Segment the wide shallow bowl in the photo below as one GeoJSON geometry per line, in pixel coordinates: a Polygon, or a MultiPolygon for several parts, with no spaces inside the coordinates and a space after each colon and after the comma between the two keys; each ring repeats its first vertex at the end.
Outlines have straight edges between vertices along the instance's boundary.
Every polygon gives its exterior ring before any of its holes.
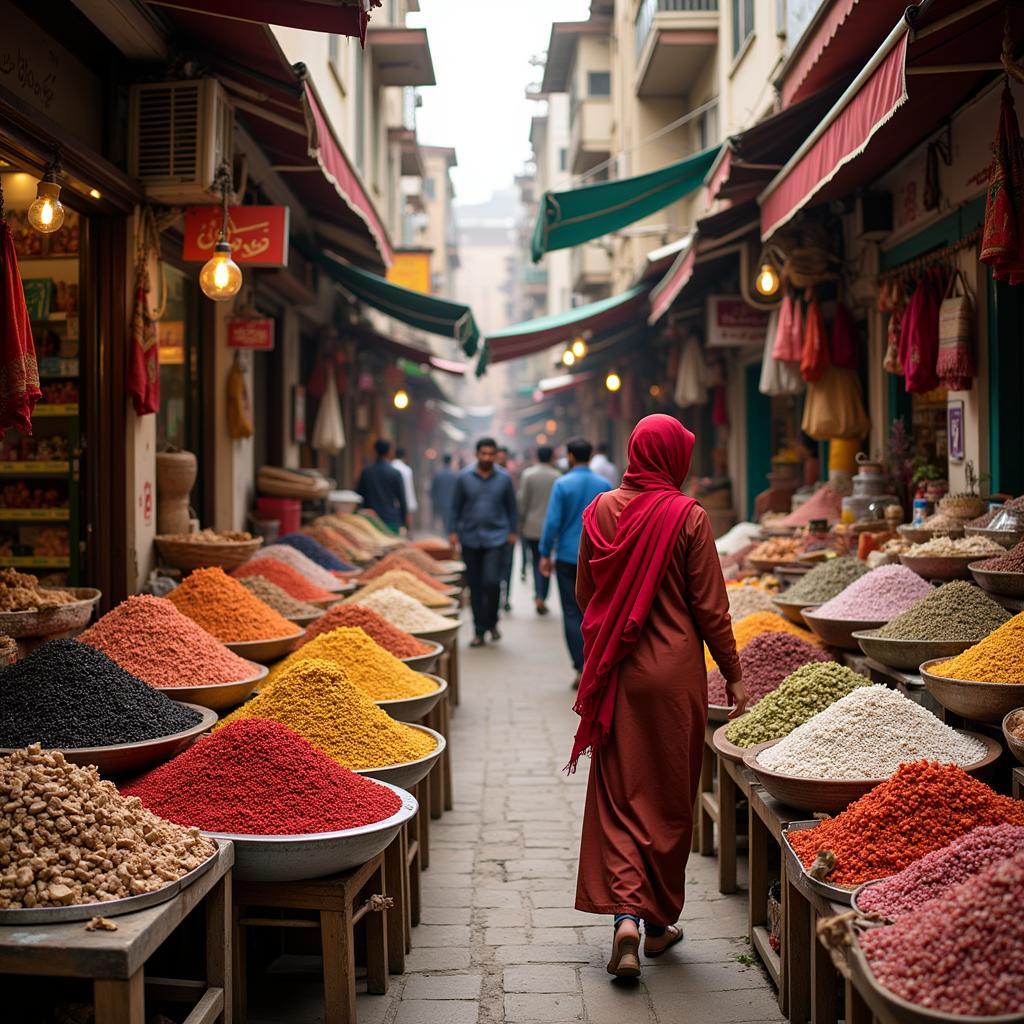
{"type": "Polygon", "coordinates": [[[436,742],[435,749],[423,757],[414,761],[368,769],[357,770],[357,774],[409,790],[426,777],[445,749],[446,743],[445,738],[437,732],[422,725],[413,723],[408,726],[429,734],[436,742]]]}
{"type": "Polygon", "coordinates": [[[387,848],[403,825],[417,812],[418,804],[413,796],[395,785],[382,783],[398,795],[403,803],[396,813],[378,822],[341,831],[296,835],[254,835],[208,832],[202,833],[213,838],[233,841],[235,856],[233,877],[238,880],[261,881],[295,881],[328,876],[360,866],[387,848]]]}
{"type": "Polygon", "coordinates": [[[263,640],[246,641],[225,643],[229,650],[239,656],[253,661],[265,663],[271,662],[283,657],[291,651],[296,643],[304,637],[305,632],[302,628],[294,633],[280,637],[263,640]]]}
{"type": "Polygon", "coordinates": [[[408,698],[376,702],[378,707],[385,711],[395,720],[412,724],[420,722],[428,714],[433,710],[447,689],[448,685],[446,681],[440,677],[427,673],[421,673],[437,684],[437,689],[424,695],[408,698]]]}
{"type": "Polygon", "coordinates": [[[939,580],[946,581],[958,579],[970,579],[969,564],[980,559],[978,555],[951,556],[950,557],[934,556],[911,557],[907,555],[900,555],[899,560],[902,565],[928,580],[939,580]]]}
{"type": "Polygon", "coordinates": [[[893,668],[916,672],[922,663],[929,660],[951,658],[961,653],[979,641],[941,641],[890,639],[877,636],[877,630],[857,631],[852,634],[866,656],[893,668]]]}
{"type": "Polygon", "coordinates": [[[733,743],[726,738],[725,731],[729,723],[725,723],[715,730],[712,736],[712,744],[721,757],[738,764],[743,763],[746,753],[755,747],[741,747],[733,743]]]}
{"type": "Polygon", "coordinates": [[[714,723],[728,723],[728,714],[731,708],[726,706],[713,705],[708,704],[708,721],[714,723]]]}
{"type": "Polygon", "coordinates": [[[774,574],[779,580],[782,587],[782,593],[785,594],[786,590],[794,585],[801,579],[811,570],[812,566],[806,563],[796,563],[789,566],[779,566],[774,570],[774,574]]]}
{"type": "Polygon", "coordinates": [[[828,645],[848,650],[860,650],[859,644],[853,633],[880,628],[889,620],[857,620],[837,619],[822,617],[813,611],[805,611],[803,615],[804,621],[816,635],[828,645]]]}
{"type": "Polygon", "coordinates": [[[782,838],[785,849],[790,854],[802,873],[805,880],[809,887],[827,899],[837,903],[850,905],[856,887],[848,887],[832,884],[824,880],[818,879],[811,875],[789,841],[788,833],[805,831],[815,828],[821,823],[819,819],[802,821],[794,821],[785,826],[782,831],[782,838]]]}
{"type": "Polygon", "coordinates": [[[993,594],[1018,598],[1024,597],[1024,573],[987,570],[980,567],[980,562],[976,561],[969,564],[968,568],[978,585],[984,590],[993,594]]]}
{"type": "Polygon", "coordinates": [[[939,529],[903,524],[898,527],[897,531],[902,539],[914,544],[925,543],[937,536],[947,536],[954,540],[964,536],[965,530],[963,526],[944,529],[939,529]]]}
{"type": "Polygon", "coordinates": [[[965,533],[969,536],[980,536],[993,541],[1009,549],[1024,540],[1024,531],[1016,530],[994,530],[986,528],[968,526],[965,533]]]}
{"type": "Polygon", "coordinates": [[[776,559],[758,559],[748,558],[747,560],[751,567],[759,572],[764,573],[772,572],[778,568],[789,567],[793,567],[800,564],[796,558],[776,559]]]}
{"type": "MultiPolygon", "coordinates": [[[[839,812],[884,781],[885,777],[872,779],[828,780],[780,774],[761,765],[759,757],[762,752],[780,741],[776,740],[749,748],[743,762],[756,776],[761,785],[774,797],[788,806],[815,812],[839,812]]],[[[972,737],[985,745],[985,754],[972,764],[962,766],[967,773],[976,774],[993,764],[1002,754],[1002,746],[996,739],[966,730],[956,730],[962,735],[972,737]]]]}
{"type": "Polygon", "coordinates": [[[320,618],[326,613],[322,610],[313,613],[302,615],[286,615],[285,617],[291,622],[300,627],[304,628],[320,618]]]}
{"type": "Polygon", "coordinates": [[[400,659],[405,664],[415,671],[428,673],[433,669],[444,650],[444,646],[441,642],[424,640],[423,643],[430,643],[433,649],[429,652],[421,655],[400,659]]]}
{"type": "MultiPolygon", "coordinates": [[[[850,905],[862,916],[866,917],[875,911],[863,906],[860,901],[862,895],[865,891],[889,879],[885,878],[880,878],[874,880],[862,883],[853,892],[850,901],[850,905]]],[[[891,921],[889,917],[885,917],[885,921],[891,921]]]]}
{"type": "Polygon", "coordinates": [[[462,625],[461,619],[453,622],[450,626],[434,630],[420,631],[412,631],[412,635],[420,639],[433,641],[441,643],[445,647],[455,639],[462,625]]]}
{"type": "Polygon", "coordinates": [[[220,712],[232,709],[243,703],[258,687],[269,671],[268,666],[253,664],[253,673],[245,679],[235,682],[179,687],[155,687],[172,699],[184,703],[188,703],[220,712]]]}
{"type": "Polygon", "coordinates": [[[49,637],[77,632],[87,625],[102,595],[99,590],[92,588],[56,588],[69,591],[75,595],[76,601],[37,611],[10,611],[0,612],[0,633],[15,638],[38,637],[49,637]]]}
{"type": "Polygon", "coordinates": [[[807,627],[802,613],[806,609],[812,610],[819,606],[822,602],[791,602],[779,597],[772,598],[772,602],[781,614],[791,622],[802,627],[807,627]]]}
{"type": "Polygon", "coordinates": [[[460,572],[458,573],[446,573],[435,576],[436,579],[451,586],[456,586],[460,584],[463,578],[463,574],[460,572]]]}
{"type": "Polygon", "coordinates": [[[337,593],[326,599],[311,600],[306,602],[326,610],[340,603],[342,603],[346,595],[345,593],[337,593]]]}
{"type": "Polygon", "coordinates": [[[942,706],[966,719],[997,724],[1012,710],[1024,705],[1024,680],[1001,683],[975,682],[936,675],[932,669],[946,659],[935,659],[921,664],[920,671],[928,690],[942,706]]]}
{"type": "MultiPolygon", "coordinates": [[[[189,729],[171,735],[136,743],[86,748],[49,748],[61,751],[67,760],[79,765],[94,765],[105,776],[128,776],[138,774],[155,765],[169,760],[186,749],[201,735],[213,727],[218,719],[217,713],[209,708],[182,702],[201,715],[200,721],[189,729]]],[[[0,756],[10,755],[16,748],[0,748],[0,756]]]]}
{"type": "Polygon", "coordinates": [[[1019,724],[1024,721],[1024,708],[1018,708],[1007,713],[1002,722],[1002,731],[1009,750],[1020,763],[1024,765],[1024,739],[1019,739],[1010,732],[1010,727],[1015,724],[1019,724]]]}
{"type": "Polygon", "coordinates": [[[168,901],[177,895],[209,870],[217,858],[219,850],[191,871],[155,891],[109,901],[65,906],[0,910],[0,926],[29,927],[37,925],[60,924],[88,921],[97,916],[108,918],[144,910],[168,901]]]}

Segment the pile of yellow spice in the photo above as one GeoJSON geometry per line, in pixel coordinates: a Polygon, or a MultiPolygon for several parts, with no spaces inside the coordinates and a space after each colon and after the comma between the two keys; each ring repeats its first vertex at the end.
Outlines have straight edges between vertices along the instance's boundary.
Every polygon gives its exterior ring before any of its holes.
{"type": "Polygon", "coordinates": [[[942,677],[975,682],[1024,684],[1024,612],[1013,617],[982,640],[953,659],[935,665],[929,670],[931,674],[942,677]]]}

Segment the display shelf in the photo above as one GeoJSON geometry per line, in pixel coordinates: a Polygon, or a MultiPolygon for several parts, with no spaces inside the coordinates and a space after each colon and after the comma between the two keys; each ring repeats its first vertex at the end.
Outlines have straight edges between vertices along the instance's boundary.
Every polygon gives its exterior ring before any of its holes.
{"type": "Polygon", "coordinates": [[[70,471],[70,462],[66,461],[0,461],[0,476],[66,476],[70,471]]]}
{"type": "Polygon", "coordinates": [[[755,925],[752,931],[751,942],[777,989],[781,989],[781,961],[780,954],[774,950],[770,942],[770,934],[768,928],[762,925],[755,925]]]}
{"type": "Polygon", "coordinates": [[[51,569],[68,569],[70,565],[70,556],[13,556],[0,556],[0,567],[51,569]]]}
{"type": "Polygon", "coordinates": [[[33,419],[40,417],[56,417],[77,416],[79,411],[78,403],[68,403],[66,404],[41,404],[36,406],[32,415],[33,419]]]}
{"type": "Polygon", "coordinates": [[[66,508],[6,508],[0,507],[0,522],[28,523],[39,522],[67,522],[70,518],[70,510],[66,508]]]}

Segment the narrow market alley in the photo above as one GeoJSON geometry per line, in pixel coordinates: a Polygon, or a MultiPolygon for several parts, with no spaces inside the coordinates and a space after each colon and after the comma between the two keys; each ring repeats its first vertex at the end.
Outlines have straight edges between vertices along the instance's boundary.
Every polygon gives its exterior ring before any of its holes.
{"type": "MultiPolygon", "coordinates": [[[[562,773],[577,719],[571,708],[570,672],[557,602],[545,619],[535,615],[525,587],[517,582],[513,613],[504,617],[502,642],[462,653],[462,702],[452,722],[454,810],[435,823],[431,832],[432,865],[422,876],[424,910],[403,977],[393,977],[387,996],[359,995],[359,1024],[567,1024],[578,1020],[597,1024],[758,1024],[782,1020],[772,989],[759,965],[749,957],[745,893],[723,898],[716,889],[714,860],[693,854],[687,869],[686,941],[659,960],[646,960],[638,987],[613,983],[606,971],[611,922],[573,910],[578,842],[588,760],[572,779],[562,773]]],[[[269,984],[250,1015],[251,1024],[315,1024],[322,1020],[322,993],[315,967],[307,987],[269,984]]]]}

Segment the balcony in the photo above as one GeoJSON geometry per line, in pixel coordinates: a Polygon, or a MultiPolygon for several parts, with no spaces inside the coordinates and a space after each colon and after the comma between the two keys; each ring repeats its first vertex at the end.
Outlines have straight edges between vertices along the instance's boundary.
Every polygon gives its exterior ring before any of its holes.
{"type": "Polygon", "coordinates": [[[571,120],[569,162],[571,173],[578,175],[585,173],[607,159],[610,152],[611,122],[611,100],[607,97],[590,97],[578,101],[574,104],[571,120]]]}
{"type": "Polygon", "coordinates": [[[610,249],[596,243],[587,243],[572,248],[570,260],[570,276],[573,292],[586,297],[587,301],[593,301],[605,297],[610,293],[612,263],[610,249]]]}
{"type": "Polygon", "coordinates": [[[718,44],[719,16],[719,0],[641,0],[635,22],[636,70],[636,94],[641,97],[682,97],[688,92],[705,60],[713,54],[718,44]]]}

